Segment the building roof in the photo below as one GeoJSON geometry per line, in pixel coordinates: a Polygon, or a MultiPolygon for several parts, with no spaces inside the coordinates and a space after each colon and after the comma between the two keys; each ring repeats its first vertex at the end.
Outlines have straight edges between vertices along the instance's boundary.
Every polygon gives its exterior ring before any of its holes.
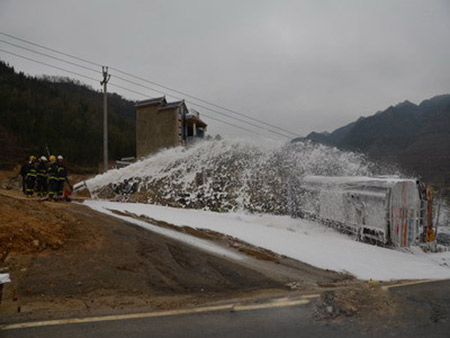
{"type": "Polygon", "coordinates": [[[172,109],[177,108],[183,105],[185,105],[184,100],[180,101],[177,101],[163,104],[158,110],[172,109]]]}
{"type": "Polygon", "coordinates": [[[174,109],[181,107],[184,107],[185,111],[187,111],[187,108],[185,104],[184,100],[172,102],[167,102],[165,98],[165,96],[161,97],[146,100],[142,101],[138,101],[135,105],[136,108],[158,105],[158,109],[159,111],[163,110],[167,110],[174,109]]]}
{"type": "Polygon", "coordinates": [[[187,124],[195,123],[198,127],[204,128],[207,127],[207,124],[204,122],[197,116],[190,114],[186,116],[185,120],[187,124]]]}
{"type": "Polygon", "coordinates": [[[136,102],[135,107],[141,107],[153,105],[163,105],[167,104],[167,100],[166,102],[165,96],[161,97],[136,102]]]}

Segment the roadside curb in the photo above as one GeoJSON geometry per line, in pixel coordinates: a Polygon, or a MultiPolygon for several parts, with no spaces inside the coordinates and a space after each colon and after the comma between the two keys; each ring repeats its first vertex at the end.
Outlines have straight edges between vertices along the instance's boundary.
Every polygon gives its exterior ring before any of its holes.
{"type": "Polygon", "coordinates": [[[200,307],[196,308],[153,312],[118,315],[112,315],[92,317],[74,318],[55,320],[28,322],[3,325],[0,326],[0,331],[21,329],[72,324],[77,324],[99,322],[114,321],[136,319],[153,318],[174,316],[223,311],[236,312],[258,310],[276,308],[305,305],[309,304],[311,299],[320,297],[319,294],[311,294],[290,299],[286,297],[271,299],[271,301],[266,303],[245,304],[239,303],[234,303],[221,305],[200,307]]]}

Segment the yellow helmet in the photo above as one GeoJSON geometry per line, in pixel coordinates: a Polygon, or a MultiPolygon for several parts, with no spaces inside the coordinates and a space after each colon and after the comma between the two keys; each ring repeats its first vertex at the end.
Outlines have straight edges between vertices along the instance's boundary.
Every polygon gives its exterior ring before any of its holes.
{"type": "Polygon", "coordinates": [[[36,157],[32,155],[29,157],[30,162],[31,161],[35,161],[36,159],[36,157]]]}
{"type": "Polygon", "coordinates": [[[56,161],[56,157],[54,155],[50,155],[49,158],[50,161],[52,162],[56,161]]]}

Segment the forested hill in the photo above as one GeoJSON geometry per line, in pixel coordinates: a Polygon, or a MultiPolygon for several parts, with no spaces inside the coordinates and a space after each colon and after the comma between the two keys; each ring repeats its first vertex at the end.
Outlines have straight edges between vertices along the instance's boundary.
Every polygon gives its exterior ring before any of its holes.
{"type": "MultiPolygon", "coordinates": [[[[15,69],[0,60],[0,140],[1,144],[0,159],[0,167],[4,169],[10,168],[31,154],[39,155],[47,155],[46,145],[52,154],[64,156],[71,165],[78,167],[97,167],[98,163],[102,161],[103,147],[103,94],[76,81],[68,78],[52,77],[32,77],[13,71],[15,69]]],[[[108,119],[109,153],[110,159],[135,155],[135,113],[134,102],[127,100],[116,94],[108,94],[108,119]]]]}
{"type": "Polygon", "coordinates": [[[419,176],[429,182],[450,186],[450,95],[440,95],[424,101],[418,105],[406,101],[395,106],[390,106],[385,110],[368,117],[363,117],[330,133],[312,133],[308,135],[307,139],[326,144],[336,146],[342,149],[362,152],[367,154],[372,158],[378,161],[395,162],[411,174],[419,176]]]}

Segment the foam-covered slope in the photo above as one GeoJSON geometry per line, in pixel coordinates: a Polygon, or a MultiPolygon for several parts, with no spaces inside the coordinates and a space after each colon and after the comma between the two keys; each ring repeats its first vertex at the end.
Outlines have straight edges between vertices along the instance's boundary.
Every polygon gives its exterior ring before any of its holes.
{"type": "Polygon", "coordinates": [[[288,213],[290,187],[305,175],[352,176],[356,175],[367,176],[387,173],[376,172],[374,165],[370,163],[361,155],[309,142],[301,142],[285,144],[276,144],[272,143],[260,144],[246,140],[223,140],[219,141],[204,141],[187,148],[180,147],[167,150],[122,169],[109,171],[86,182],[93,196],[114,199],[123,199],[125,195],[127,200],[181,207],[195,208],[219,211],[244,210],[282,214],[288,213]]]}

